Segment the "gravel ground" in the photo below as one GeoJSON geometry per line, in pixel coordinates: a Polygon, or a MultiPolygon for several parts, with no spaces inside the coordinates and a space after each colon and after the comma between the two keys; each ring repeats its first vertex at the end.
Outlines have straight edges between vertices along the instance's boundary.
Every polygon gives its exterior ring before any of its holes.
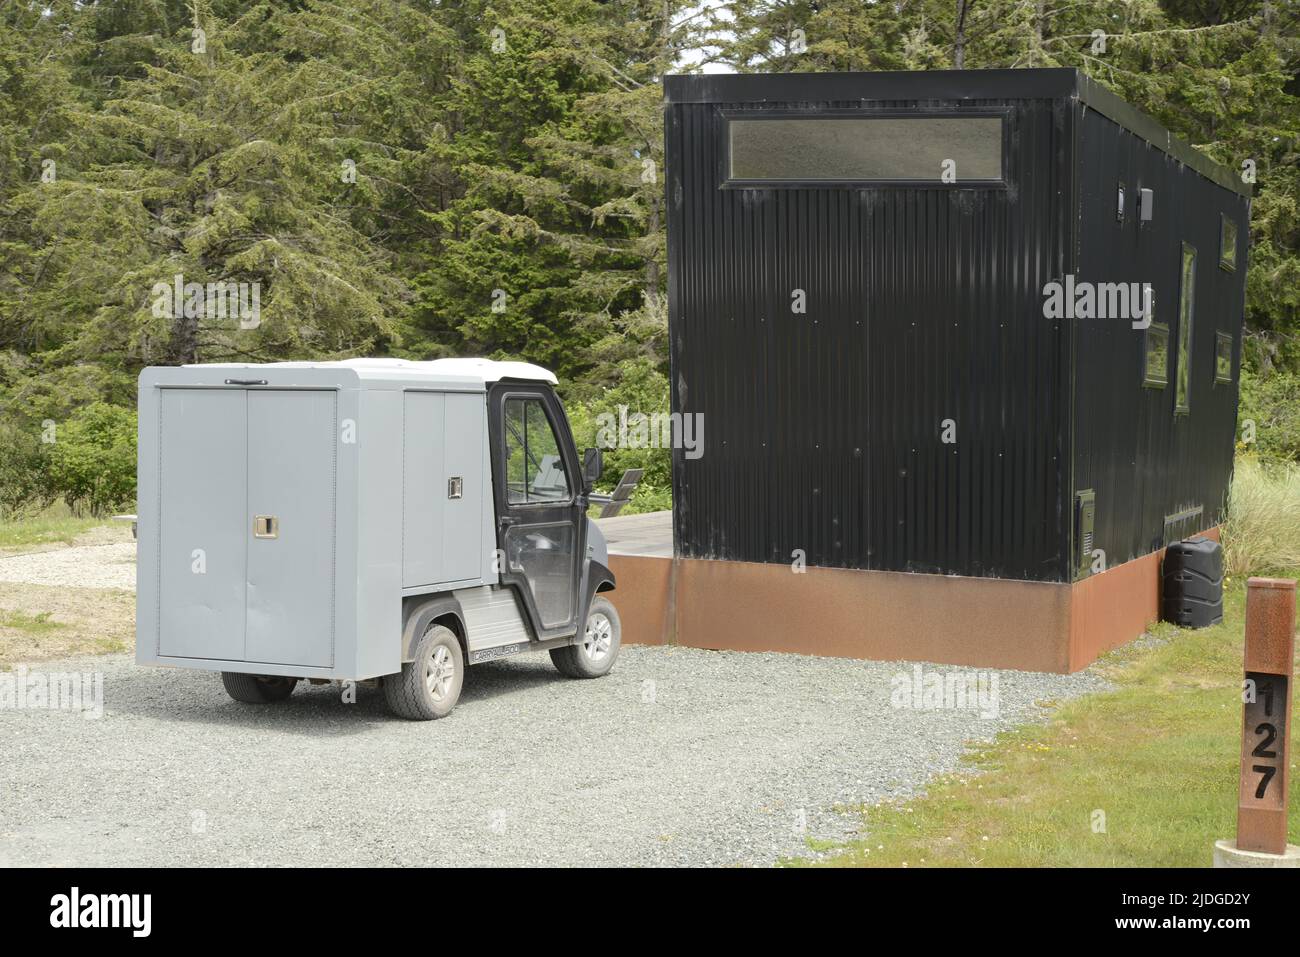
{"type": "MultiPolygon", "coordinates": [[[[1103,682],[1087,671],[1071,676],[997,672],[998,718],[988,719],[969,709],[920,711],[891,706],[891,678],[912,674],[912,665],[781,655],[626,646],[612,675],[592,682],[560,678],[545,655],[527,655],[470,669],[459,708],[441,722],[409,723],[388,717],[380,691],[362,687],[355,705],[344,704],[335,686],[301,687],[286,704],[251,707],[228,700],[215,674],[138,667],[125,655],[45,663],[41,671],[98,669],[104,676],[104,714],[98,720],[51,710],[0,710],[0,865],[765,865],[808,852],[807,838],[842,839],[854,835],[858,818],[838,807],[914,794],[931,775],[955,769],[965,743],[1045,714],[1037,702],[1096,691],[1103,682]]],[[[926,665],[927,673],[954,674],[962,669],[926,665]]]]}
{"type": "Polygon", "coordinates": [[[134,541],[32,551],[0,557],[0,582],[27,583],[37,585],[136,590],[136,546],[134,541]]]}

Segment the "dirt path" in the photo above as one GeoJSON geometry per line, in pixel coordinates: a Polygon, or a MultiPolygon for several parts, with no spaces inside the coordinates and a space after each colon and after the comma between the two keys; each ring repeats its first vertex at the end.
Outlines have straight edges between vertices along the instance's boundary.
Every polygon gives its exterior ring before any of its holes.
{"type": "Polygon", "coordinates": [[[93,529],[76,539],[72,546],[44,545],[0,555],[0,669],[74,655],[129,651],[134,647],[135,545],[128,527],[109,527],[93,529]]]}

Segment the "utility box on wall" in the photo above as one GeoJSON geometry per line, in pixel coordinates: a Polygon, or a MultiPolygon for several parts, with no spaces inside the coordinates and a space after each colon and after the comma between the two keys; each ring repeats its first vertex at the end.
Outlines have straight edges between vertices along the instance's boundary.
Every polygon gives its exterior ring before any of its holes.
{"type": "MultiPolygon", "coordinates": [[[[1075,69],[896,73],[673,76],[665,81],[672,411],[704,416],[709,441],[701,457],[674,452],[674,535],[680,575],[718,575],[691,562],[733,563],[732,580],[753,564],[788,566],[801,554],[810,568],[922,574],[935,581],[937,602],[951,577],[1070,586],[1077,576],[1142,561],[1183,536],[1218,526],[1231,474],[1244,299],[1250,188],[1075,69]],[[1090,529],[1081,531],[1078,495],[1087,490],[1090,529]]],[[[1068,614],[1052,625],[1061,646],[1024,652],[1024,663],[1068,667],[1130,625],[1084,625],[1068,614]]],[[[833,653],[907,656],[909,638],[837,621],[833,653]]],[[[953,634],[912,642],[937,660],[987,661],[955,622],[953,634]]],[[[1156,606],[1155,572],[1150,597],[1128,569],[1134,620],[1156,606]]],[[[677,607],[677,636],[693,644],[690,609],[677,607]]],[[[803,606],[786,616],[791,631],[821,614],[803,606]]],[[[794,576],[783,591],[792,605],[809,585],[794,576]]],[[[760,603],[766,617],[779,611],[780,597],[760,603]]],[[[698,643],[737,644],[700,635],[698,643]]]]}

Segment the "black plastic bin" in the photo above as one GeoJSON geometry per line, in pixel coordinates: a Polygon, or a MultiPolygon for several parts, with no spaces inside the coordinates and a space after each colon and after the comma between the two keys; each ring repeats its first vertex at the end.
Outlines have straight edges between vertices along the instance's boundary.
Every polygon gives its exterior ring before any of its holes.
{"type": "Polygon", "coordinates": [[[1164,559],[1162,574],[1162,619],[1184,627],[1201,628],[1221,622],[1223,613],[1223,567],[1221,546],[1216,540],[1198,536],[1178,542],[1168,547],[1164,559]]]}

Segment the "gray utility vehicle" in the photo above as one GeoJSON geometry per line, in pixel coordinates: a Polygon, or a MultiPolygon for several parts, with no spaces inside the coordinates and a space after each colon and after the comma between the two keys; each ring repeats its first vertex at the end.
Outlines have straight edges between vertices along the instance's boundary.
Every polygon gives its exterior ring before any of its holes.
{"type": "Polygon", "coordinates": [[[588,495],[601,467],[600,451],[589,448],[579,459],[550,371],[524,363],[463,359],[416,362],[366,359],[336,362],[146,368],[139,381],[137,662],[220,671],[227,692],[238,701],[260,703],[286,699],[302,678],[318,682],[379,680],[392,711],[408,719],[446,716],[458,700],[467,665],[546,648],[560,672],[579,679],[608,673],[620,649],[620,617],[603,593],[614,589],[603,535],[587,517],[588,495]]]}

